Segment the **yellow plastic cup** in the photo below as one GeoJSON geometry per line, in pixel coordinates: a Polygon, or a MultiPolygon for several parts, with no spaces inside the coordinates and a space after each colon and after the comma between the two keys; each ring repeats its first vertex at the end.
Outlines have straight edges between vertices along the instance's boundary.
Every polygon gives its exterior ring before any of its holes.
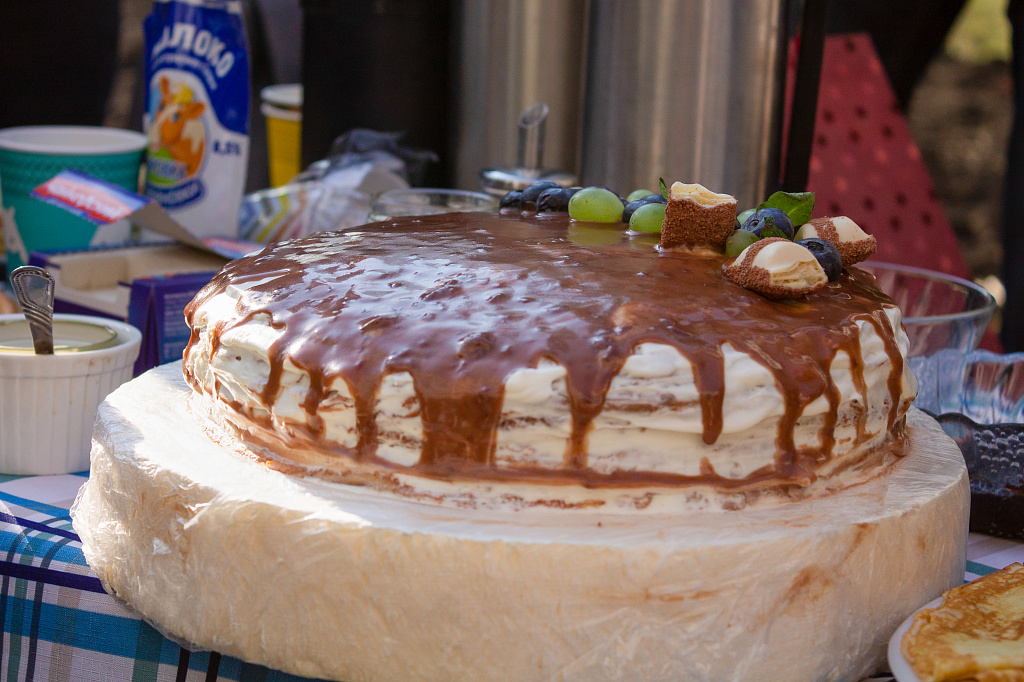
{"type": "Polygon", "coordinates": [[[273,188],[287,184],[301,169],[301,157],[302,86],[298,84],[283,84],[265,87],[261,91],[261,112],[265,118],[267,134],[268,156],[270,183],[273,188]]]}

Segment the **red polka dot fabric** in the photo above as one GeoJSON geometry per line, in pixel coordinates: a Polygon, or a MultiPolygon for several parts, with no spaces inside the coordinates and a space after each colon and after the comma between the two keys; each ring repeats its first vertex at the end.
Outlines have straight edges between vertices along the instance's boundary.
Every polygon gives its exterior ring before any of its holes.
{"type": "Polygon", "coordinates": [[[815,216],[846,215],[878,240],[878,250],[871,259],[930,269],[969,278],[969,270],[933,186],[928,173],[869,37],[865,33],[828,37],[825,42],[815,132],[808,177],[808,190],[816,193],[815,216]]]}

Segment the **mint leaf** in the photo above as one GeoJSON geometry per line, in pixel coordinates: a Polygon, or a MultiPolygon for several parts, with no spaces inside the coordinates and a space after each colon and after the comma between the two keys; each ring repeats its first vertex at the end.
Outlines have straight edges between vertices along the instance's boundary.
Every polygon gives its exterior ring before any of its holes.
{"type": "Polygon", "coordinates": [[[659,177],[659,190],[661,195],[667,200],[669,199],[668,187],[663,177],[659,177]]]}
{"type": "Polygon", "coordinates": [[[773,237],[778,237],[788,239],[787,235],[780,229],[774,226],[762,228],[760,235],[760,239],[763,239],[773,237]]]}
{"type": "Polygon", "coordinates": [[[776,226],[773,217],[769,215],[765,217],[764,222],[765,227],[761,228],[759,240],[767,238],[776,237],[788,239],[786,233],[776,226]]]}
{"type": "Polygon", "coordinates": [[[815,196],[813,192],[789,193],[780,191],[772,194],[766,201],[759,205],[757,209],[769,207],[782,210],[789,216],[795,228],[804,224],[810,220],[814,205],[815,196]]]}

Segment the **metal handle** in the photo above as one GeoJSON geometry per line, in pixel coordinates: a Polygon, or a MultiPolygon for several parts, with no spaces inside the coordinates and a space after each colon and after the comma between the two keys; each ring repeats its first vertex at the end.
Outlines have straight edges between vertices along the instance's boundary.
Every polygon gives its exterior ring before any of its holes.
{"type": "Polygon", "coordinates": [[[30,328],[35,354],[53,354],[53,328],[54,280],[46,270],[35,266],[23,266],[14,270],[10,277],[12,287],[18,299],[30,328]]]}
{"type": "Polygon", "coordinates": [[[536,102],[521,113],[518,124],[519,132],[517,158],[519,169],[542,169],[545,121],[550,109],[545,102],[536,102]]]}

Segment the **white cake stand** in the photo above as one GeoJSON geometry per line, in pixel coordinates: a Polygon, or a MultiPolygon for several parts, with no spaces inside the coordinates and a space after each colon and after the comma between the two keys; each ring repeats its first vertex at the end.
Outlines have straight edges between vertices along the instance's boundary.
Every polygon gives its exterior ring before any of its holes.
{"type": "Polygon", "coordinates": [[[167,634],[206,648],[301,675],[359,682],[393,680],[857,680],[883,664],[888,637],[909,613],[962,580],[969,507],[968,478],[959,450],[926,415],[913,410],[909,417],[910,452],[889,474],[824,498],[755,509],[658,515],[542,510],[507,512],[453,509],[402,500],[382,493],[281,475],[213,443],[189,412],[179,364],[156,369],[115,391],[100,408],[94,439],[91,476],[71,512],[88,560],[107,588],[167,634]]]}

